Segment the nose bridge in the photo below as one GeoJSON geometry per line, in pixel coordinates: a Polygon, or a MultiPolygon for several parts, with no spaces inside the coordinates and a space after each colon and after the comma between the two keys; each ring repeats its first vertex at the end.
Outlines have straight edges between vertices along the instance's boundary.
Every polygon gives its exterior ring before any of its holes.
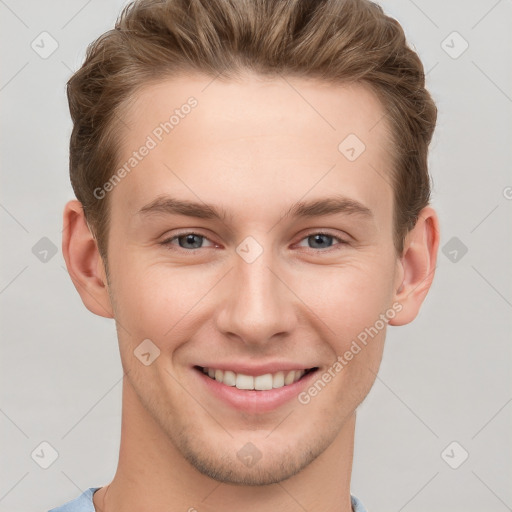
{"type": "Polygon", "coordinates": [[[234,267],[230,273],[229,289],[223,304],[219,305],[218,326],[222,333],[226,335],[236,336],[247,344],[263,344],[271,340],[274,335],[279,334],[283,335],[291,331],[294,320],[292,297],[289,291],[279,277],[279,263],[271,249],[263,250],[262,246],[256,244],[254,239],[242,242],[237,248],[237,253],[234,257],[234,267]]]}

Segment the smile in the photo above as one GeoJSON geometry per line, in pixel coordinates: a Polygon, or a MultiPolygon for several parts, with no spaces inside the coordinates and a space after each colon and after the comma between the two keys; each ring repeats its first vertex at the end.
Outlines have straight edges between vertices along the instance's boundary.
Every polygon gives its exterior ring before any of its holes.
{"type": "Polygon", "coordinates": [[[291,385],[299,380],[308,373],[315,370],[316,368],[304,370],[279,371],[274,373],[268,373],[257,376],[253,376],[235,372],[233,371],[202,367],[202,371],[212,379],[227,386],[234,387],[240,390],[255,390],[262,391],[282,388],[291,385]]]}

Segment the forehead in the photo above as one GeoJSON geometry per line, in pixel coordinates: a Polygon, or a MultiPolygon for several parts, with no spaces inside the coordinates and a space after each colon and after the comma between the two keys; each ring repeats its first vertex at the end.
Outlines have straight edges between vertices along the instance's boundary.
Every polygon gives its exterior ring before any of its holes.
{"type": "MultiPolygon", "coordinates": [[[[193,97],[199,107],[193,109],[194,131],[200,124],[209,140],[215,140],[217,135],[223,137],[227,130],[235,128],[239,136],[271,136],[289,126],[294,128],[290,136],[316,131],[329,143],[338,141],[349,129],[372,145],[388,135],[383,107],[369,86],[361,83],[347,84],[336,84],[316,79],[285,76],[265,77],[247,72],[235,80],[208,77],[200,74],[180,75],[174,78],[149,83],[141,88],[132,96],[123,115],[124,127],[134,127],[150,131],[154,121],[169,121],[173,114],[177,114],[171,124],[177,127],[183,119],[183,114],[180,110],[189,110],[185,104],[193,97]]],[[[172,135],[185,131],[183,126],[172,135]]]]}
{"type": "Polygon", "coordinates": [[[391,208],[389,132],[382,105],[370,89],[360,84],[342,85],[301,78],[283,77],[267,78],[248,74],[238,80],[223,80],[197,75],[181,76],[147,85],[135,95],[122,116],[122,142],[119,153],[119,165],[124,165],[138,148],[152,146],[114,190],[114,196],[123,194],[123,204],[132,214],[159,195],[167,192],[222,205],[227,201],[234,207],[248,205],[269,209],[272,201],[280,202],[282,207],[307,194],[325,194],[333,190],[385,210],[391,208]]]}

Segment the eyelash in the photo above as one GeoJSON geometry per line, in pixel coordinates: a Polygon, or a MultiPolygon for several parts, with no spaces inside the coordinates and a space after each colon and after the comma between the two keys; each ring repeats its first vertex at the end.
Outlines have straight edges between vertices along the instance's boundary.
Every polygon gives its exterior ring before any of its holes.
{"type": "MultiPolygon", "coordinates": [[[[206,239],[213,243],[208,237],[199,233],[193,232],[184,232],[169,238],[161,242],[159,244],[171,250],[184,251],[190,253],[194,253],[199,250],[204,248],[202,247],[194,249],[187,249],[177,246],[179,247],[174,248],[172,242],[182,237],[185,237],[189,235],[194,235],[206,239]]],[[[302,238],[300,242],[307,239],[312,236],[316,235],[320,235],[327,236],[339,242],[339,246],[348,245],[350,244],[343,239],[337,236],[324,232],[312,232],[302,238]]],[[[324,249],[306,248],[311,251],[318,252],[329,252],[340,249],[342,247],[331,247],[324,249]]]]}

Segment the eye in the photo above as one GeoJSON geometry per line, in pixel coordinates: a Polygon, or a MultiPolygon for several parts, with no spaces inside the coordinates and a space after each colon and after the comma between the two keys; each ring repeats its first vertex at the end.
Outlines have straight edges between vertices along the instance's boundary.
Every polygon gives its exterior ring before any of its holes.
{"type": "MultiPolygon", "coordinates": [[[[203,235],[191,232],[180,234],[167,239],[160,243],[161,245],[165,246],[178,245],[182,249],[189,250],[193,250],[198,249],[203,247],[203,241],[208,239],[203,235]],[[173,243],[178,240],[178,244],[173,243]]],[[[214,245],[212,242],[212,246],[214,245]]]]}
{"type": "Polygon", "coordinates": [[[313,244],[309,248],[317,250],[319,249],[323,249],[332,247],[332,240],[337,240],[339,243],[339,245],[344,245],[349,243],[344,240],[331,234],[325,233],[313,233],[302,239],[307,241],[305,242],[313,244]]]}
{"type": "MultiPolygon", "coordinates": [[[[204,241],[211,243],[210,247],[216,245],[205,236],[191,231],[185,233],[179,234],[160,242],[160,245],[168,247],[177,246],[177,250],[182,249],[187,250],[190,252],[205,247],[204,241]]],[[[345,245],[349,243],[339,237],[325,233],[318,232],[309,235],[301,240],[309,244],[308,248],[314,250],[328,249],[333,247],[333,240],[338,241],[338,245],[345,245]]],[[[299,246],[303,245],[299,242],[299,246]]]]}

